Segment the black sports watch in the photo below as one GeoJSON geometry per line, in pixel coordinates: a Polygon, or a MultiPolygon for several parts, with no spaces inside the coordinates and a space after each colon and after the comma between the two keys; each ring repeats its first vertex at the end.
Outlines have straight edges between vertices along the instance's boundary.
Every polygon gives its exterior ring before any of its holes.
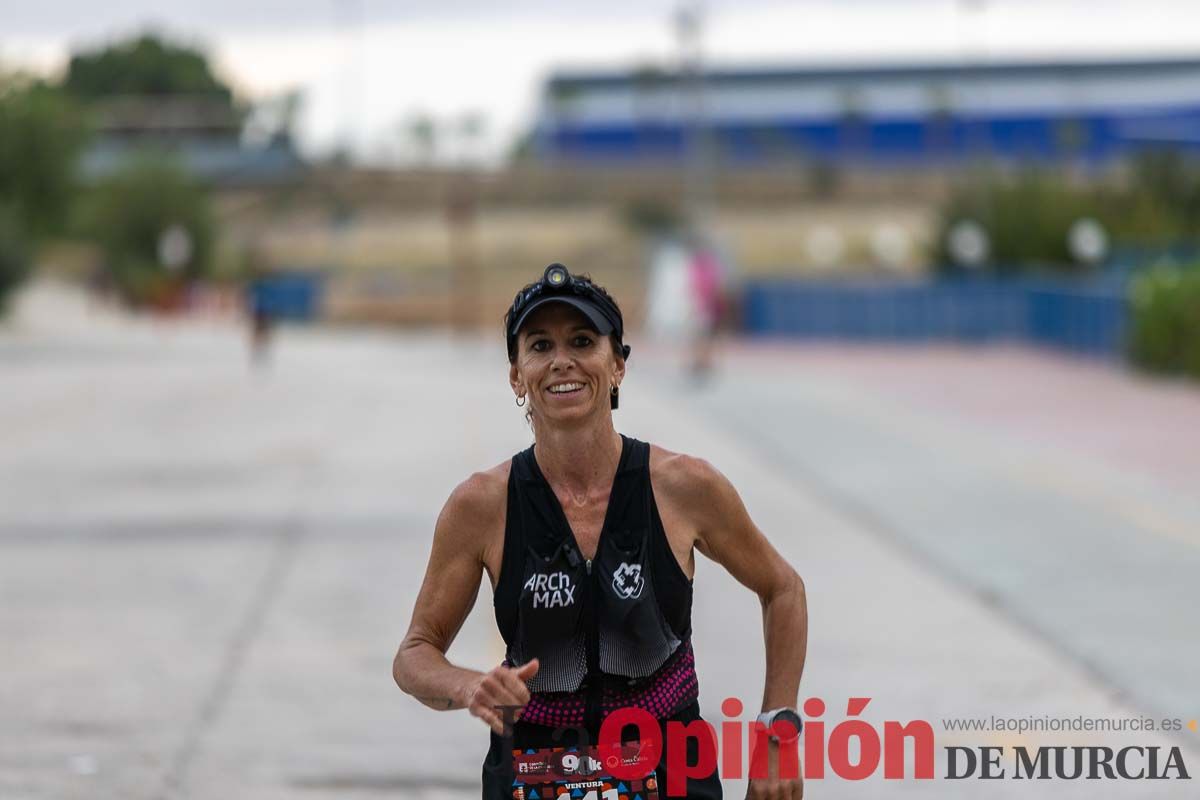
{"type": "Polygon", "coordinates": [[[764,726],[770,739],[781,744],[790,744],[798,738],[803,727],[803,720],[795,708],[783,707],[760,713],[756,720],[764,726]],[[775,733],[773,727],[776,722],[781,722],[791,727],[794,733],[781,737],[775,733]]]}

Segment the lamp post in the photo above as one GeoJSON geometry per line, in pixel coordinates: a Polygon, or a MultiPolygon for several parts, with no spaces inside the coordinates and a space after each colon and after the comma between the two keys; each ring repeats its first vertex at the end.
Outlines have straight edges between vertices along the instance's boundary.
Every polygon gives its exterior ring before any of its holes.
{"type": "Polygon", "coordinates": [[[681,85],[685,111],[682,121],[685,134],[683,138],[684,152],[683,206],[687,223],[693,230],[704,230],[711,212],[713,187],[712,182],[711,155],[708,140],[702,40],[705,13],[702,0],[684,0],[675,12],[674,21],[679,48],[681,85]]]}

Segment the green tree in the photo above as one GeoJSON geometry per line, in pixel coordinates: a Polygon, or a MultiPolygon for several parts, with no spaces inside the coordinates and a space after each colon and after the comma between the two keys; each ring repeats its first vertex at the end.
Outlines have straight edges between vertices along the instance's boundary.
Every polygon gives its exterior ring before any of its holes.
{"type": "Polygon", "coordinates": [[[0,306],[4,303],[5,296],[28,275],[37,246],[48,236],[61,232],[65,227],[76,186],[78,157],[86,138],[86,132],[76,108],[62,93],[47,85],[14,77],[0,78],[0,306]]]}
{"type": "Polygon", "coordinates": [[[418,162],[422,166],[427,167],[431,165],[435,159],[439,143],[439,127],[431,115],[422,112],[418,112],[410,117],[405,123],[405,133],[418,162]]]}
{"type": "Polygon", "coordinates": [[[137,305],[159,302],[191,280],[208,275],[211,270],[215,240],[215,219],[209,195],[185,170],[169,160],[148,157],[130,164],[95,186],[89,195],[84,214],[86,229],[99,244],[111,276],[128,302],[137,305]],[[164,254],[164,239],[172,231],[186,243],[185,253],[173,261],[164,254]]]}
{"type": "Polygon", "coordinates": [[[0,208],[0,315],[7,309],[7,301],[10,294],[26,277],[30,269],[30,263],[26,245],[18,227],[14,223],[10,214],[0,208]]]}
{"type": "Polygon", "coordinates": [[[189,95],[206,97],[233,108],[234,101],[232,89],[214,75],[205,53],[198,49],[165,41],[152,34],[144,34],[134,39],[110,44],[99,48],[74,54],[70,60],[63,87],[76,97],[91,100],[113,95],[189,95]]]}
{"type": "Polygon", "coordinates": [[[0,203],[18,226],[35,240],[62,230],[76,185],[77,158],[86,139],[86,132],[76,108],[59,91],[40,83],[24,84],[11,80],[6,83],[0,80],[0,203]]]}

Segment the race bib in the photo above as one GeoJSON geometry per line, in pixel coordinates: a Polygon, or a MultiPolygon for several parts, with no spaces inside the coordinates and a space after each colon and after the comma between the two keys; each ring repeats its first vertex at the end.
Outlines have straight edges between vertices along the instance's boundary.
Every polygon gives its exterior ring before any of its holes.
{"type": "Polygon", "coordinates": [[[514,785],[512,797],[516,800],[660,800],[653,764],[657,764],[657,758],[652,759],[643,776],[632,779],[622,779],[611,776],[612,767],[637,763],[641,745],[635,742],[621,746],[617,753],[610,753],[605,759],[608,763],[602,763],[598,747],[565,747],[519,750],[513,750],[514,785]]]}

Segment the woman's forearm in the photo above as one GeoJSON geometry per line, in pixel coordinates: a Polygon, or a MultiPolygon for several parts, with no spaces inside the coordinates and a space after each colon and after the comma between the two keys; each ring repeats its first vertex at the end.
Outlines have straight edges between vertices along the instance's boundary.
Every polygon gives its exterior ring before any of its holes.
{"type": "Polygon", "coordinates": [[[400,688],[428,707],[438,710],[449,710],[465,708],[469,705],[469,687],[483,676],[481,672],[455,666],[448,661],[443,653],[431,644],[424,642],[404,642],[398,651],[393,664],[393,677],[400,688]]]}
{"type": "Polygon", "coordinates": [[[773,594],[763,602],[763,618],[766,653],[766,674],[762,710],[768,710],[783,707],[796,707],[800,682],[806,657],[808,624],[805,588],[801,578],[793,573],[794,578],[786,588],[773,594]]]}

